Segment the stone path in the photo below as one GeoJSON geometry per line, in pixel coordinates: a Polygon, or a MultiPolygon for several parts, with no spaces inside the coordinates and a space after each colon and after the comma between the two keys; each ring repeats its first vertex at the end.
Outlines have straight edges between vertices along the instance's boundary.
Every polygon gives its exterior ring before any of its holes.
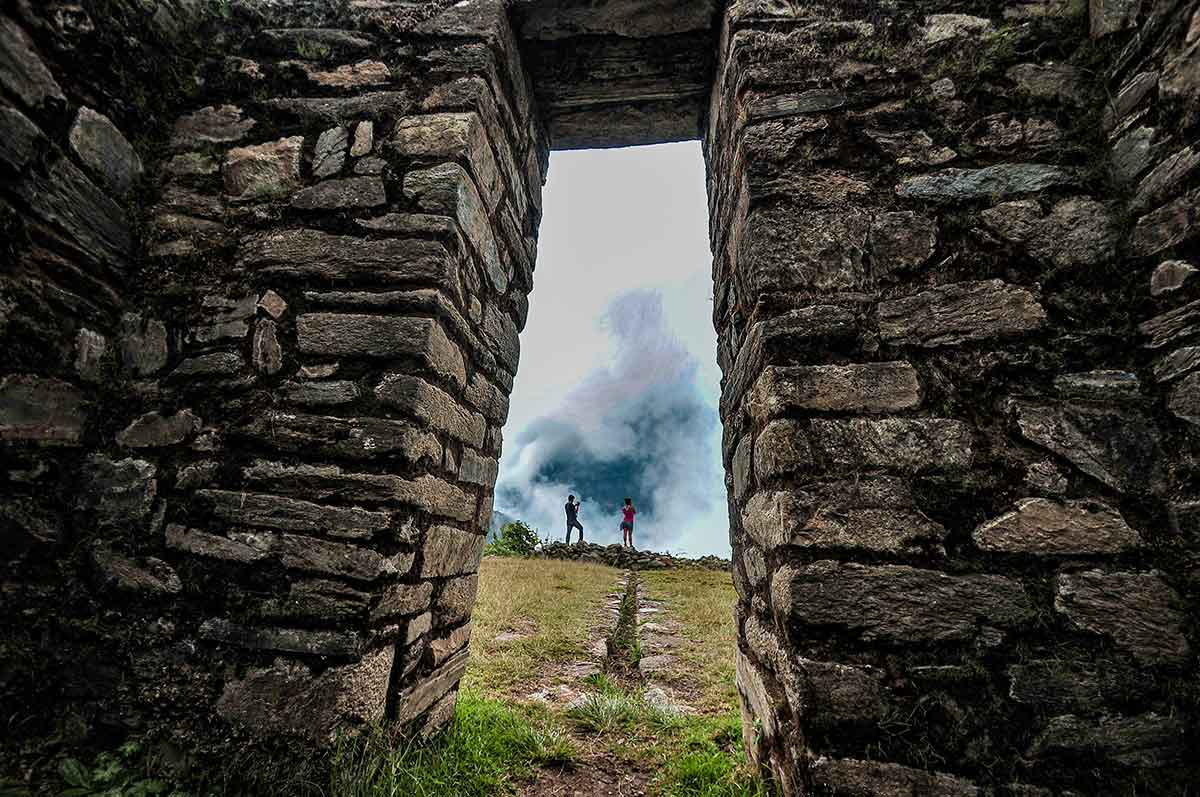
{"type": "Polygon", "coordinates": [[[681,645],[677,635],[680,629],[679,624],[668,617],[669,603],[656,595],[653,589],[644,578],[640,580],[639,591],[638,630],[641,651],[639,669],[645,681],[647,700],[687,713],[693,710],[687,701],[688,696],[685,689],[672,678],[672,672],[680,663],[676,652],[681,645]]]}

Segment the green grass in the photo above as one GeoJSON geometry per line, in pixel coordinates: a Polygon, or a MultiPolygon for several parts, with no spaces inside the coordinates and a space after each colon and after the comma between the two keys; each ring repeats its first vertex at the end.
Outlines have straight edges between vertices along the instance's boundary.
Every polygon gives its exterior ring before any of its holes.
{"type": "Polygon", "coordinates": [[[671,730],[685,727],[686,718],[678,711],[649,703],[638,693],[630,693],[611,688],[587,694],[581,701],[567,709],[566,717],[584,731],[601,734],[643,726],[656,731],[671,730]]]}
{"type": "Polygon", "coordinates": [[[736,714],[730,713],[723,716],[694,720],[675,757],[667,762],[663,785],[665,793],[673,797],[770,797],[770,790],[753,775],[741,749],[741,721],[736,714]]]}
{"type": "Polygon", "coordinates": [[[528,778],[536,766],[553,763],[568,763],[576,757],[574,747],[566,736],[552,724],[536,724],[500,701],[488,699],[470,691],[461,693],[453,727],[429,745],[394,746],[384,732],[343,740],[335,750],[328,794],[334,797],[435,797],[450,795],[476,797],[513,792],[516,783],[528,778]]]}

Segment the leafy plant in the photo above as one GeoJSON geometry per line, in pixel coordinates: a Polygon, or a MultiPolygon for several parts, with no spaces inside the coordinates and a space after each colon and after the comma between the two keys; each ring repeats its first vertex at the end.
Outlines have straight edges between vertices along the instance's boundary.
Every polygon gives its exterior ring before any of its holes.
{"type": "Polygon", "coordinates": [[[65,787],[59,793],[59,797],[85,797],[89,795],[103,795],[107,797],[151,797],[155,795],[184,795],[168,783],[160,779],[148,777],[142,765],[143,753],[141,745],[135,741],[127,741],[114,752],[101,752],[89,767],[76,758],[65,758],[59,762],[58,773],[65,787]]]}
{"type": "Polygon", "coordinates": [[[502,527],[499,538],[488,544],[485,549],[485,555],[502,556],[531,556],[540,541],[537,531],[522,521],[513,521],[502,527]]]}

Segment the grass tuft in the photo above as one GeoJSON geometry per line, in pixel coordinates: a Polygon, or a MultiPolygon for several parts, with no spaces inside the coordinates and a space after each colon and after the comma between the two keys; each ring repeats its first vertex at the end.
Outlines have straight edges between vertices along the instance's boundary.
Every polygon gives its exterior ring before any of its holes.
{"type": "Polygon", "coordinates": [[[607,692],[597,692],[589,693],[567,709],[566,716],[581,729],[599,734],[640,726],[656,730],[669,730],[682,727],[685,722],[683,715],[677,710],[649,703],[639,694],[633,694],[614,689],[607,692]]]}
{"type": "Polygon", "coordinates": [[[329,794],[338,797],[375,797],[399,795],[406,797],[439,797],[450,794],[466,797],[482,797],[507,791],[515,781],[527,779],[538,765],[571,763],[577,756],[573,745],[561,731],[550,725],[536,726],[500,701],[486,699],[471,691],[460,694],[454,725],[430,744],[395,747],[385,731],[341,740],[334,753],[329,794]]]}

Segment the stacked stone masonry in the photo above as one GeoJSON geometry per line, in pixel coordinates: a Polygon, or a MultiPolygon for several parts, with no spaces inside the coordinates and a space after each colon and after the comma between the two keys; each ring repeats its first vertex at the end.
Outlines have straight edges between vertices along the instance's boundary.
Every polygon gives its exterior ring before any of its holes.
{"type": "Polygon", "coordinates": [[[0,13],[0,212],[6,268],[0,275],[0,444],[4,554],[0,695],[26,743],[1,761],[25,772],[43,738],[83,747],[130,733],[203,758],[241,742],[325,744],[338,731],[388,719],[426,738],[448,723],[466,664],[476,580],[528,304],[549,149],[702,138],[707,165],[738,638],[736,675],[748,752],[785,794],[1182,794],[1198,779],[1197,616],[1200,587],[1196,425],[1200,422],[1200,160],[1200,11],[1195,0],[987,0],[900,3],[655,0],[91,2],[13,2],[0,13]]]}

